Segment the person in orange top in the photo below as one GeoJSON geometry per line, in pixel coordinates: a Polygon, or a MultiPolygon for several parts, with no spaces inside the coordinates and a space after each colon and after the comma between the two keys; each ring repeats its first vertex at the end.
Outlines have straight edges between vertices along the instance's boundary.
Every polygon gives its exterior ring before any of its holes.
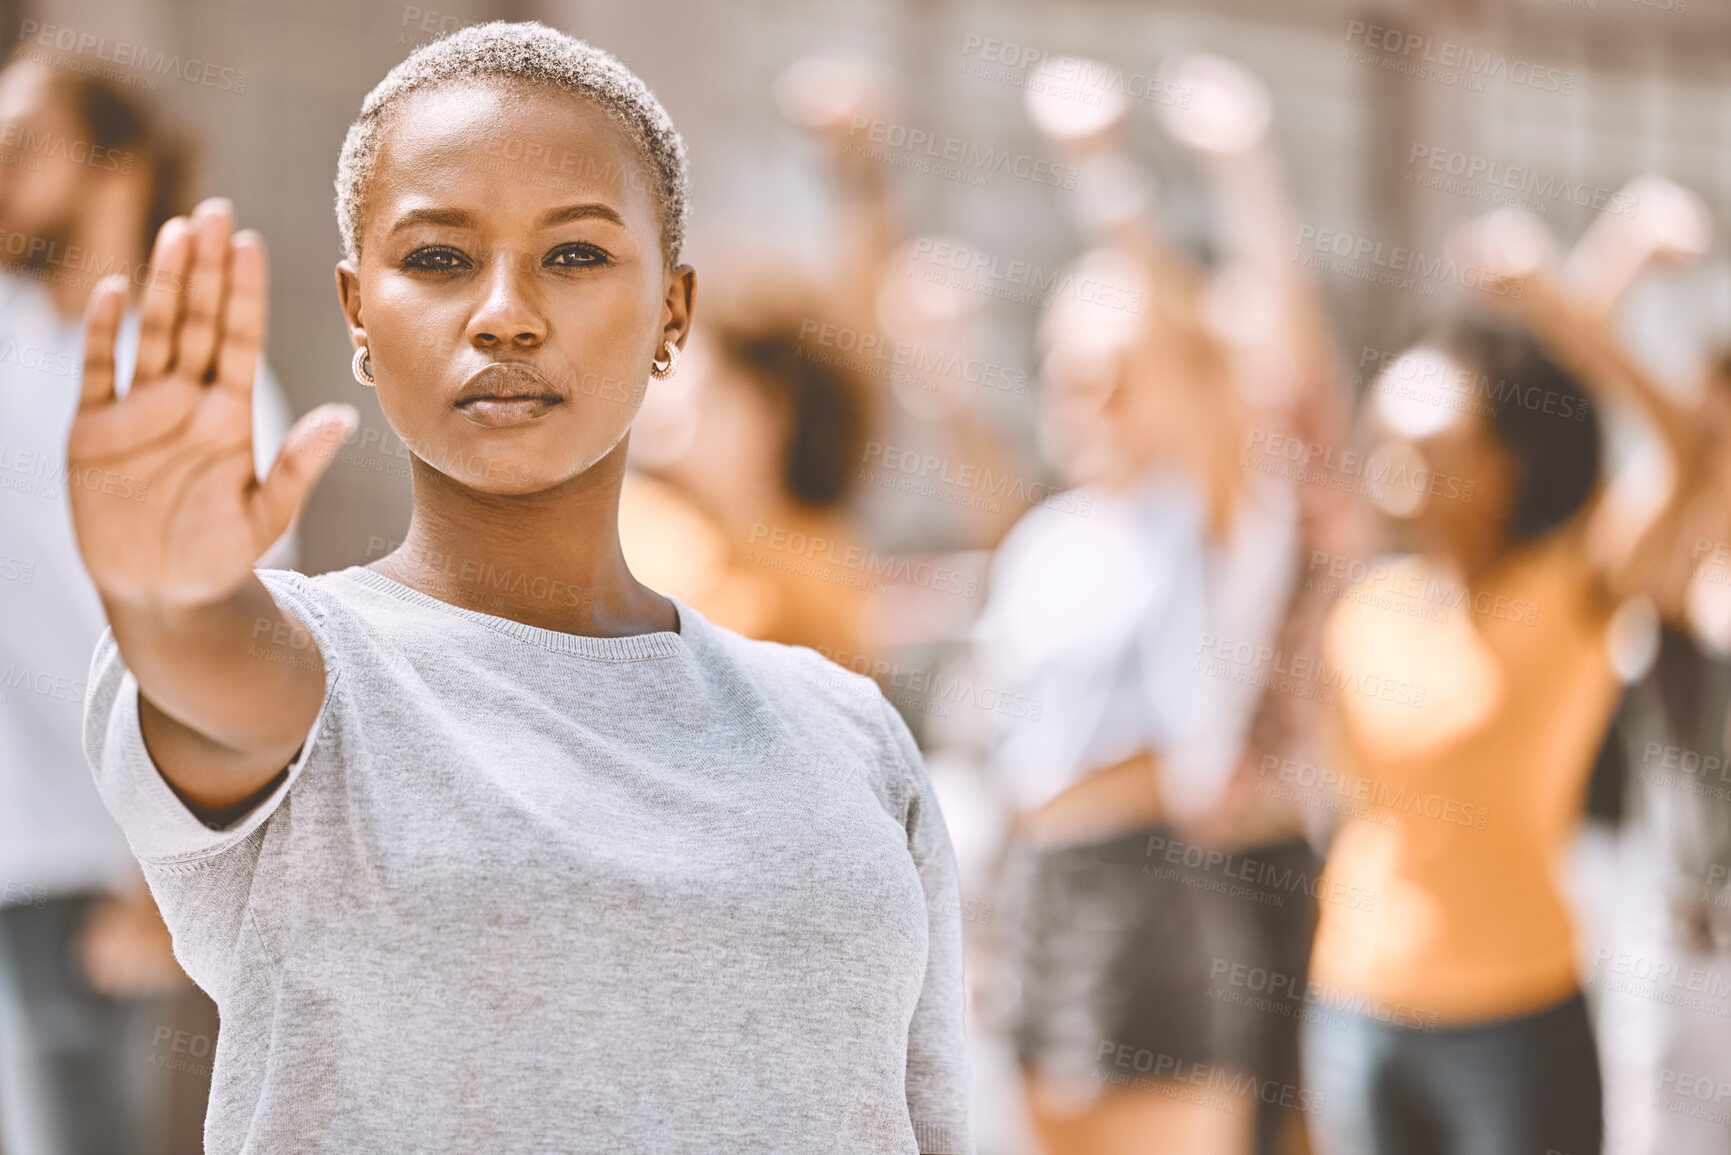
{"type": "Polygon", "coordinates": [[[866,617],[873,598],[872,556],[848,503],[873,417],[869,383],[849,365],[816,361],[801,338],[802,327],[826,315],[822,293],[796,274],[738,278],[694,333],[678,378],[665,383],[660,401],[645,407],[646,434],[632,445],[635,466],[622,495],[622,549],[634,568],[659,580],[710,619],[751,637],[814,648],[844,663],[868,649],[866,617]]]}
{"type": "Polygon", "coordinates": [[[1336,834],[1320,889],[1321,915],[1305,1001],[1320,1009],[1306,1030],[1307,1079],[1328,1105],[1312,1119],[1319,1149],[1329,1155],[1597,1153],[1601,1142],[1600,1079],[1559,868],[1595,754],[1620,690],[1611,643],[1640,613],[1617,610],[1624,590],[1603,548],[1598,407],[1575,378],[1524,332],[1475,321],[1391,361],[1370,392],[1381,444],[1363,460],[1366,488],[1416,538],[1417,553],[1334,575],[1343,590],[1327,625],[1317,677],[1336,701],[1338,762],[1315,773],[1350,817],[1336,834]]]}

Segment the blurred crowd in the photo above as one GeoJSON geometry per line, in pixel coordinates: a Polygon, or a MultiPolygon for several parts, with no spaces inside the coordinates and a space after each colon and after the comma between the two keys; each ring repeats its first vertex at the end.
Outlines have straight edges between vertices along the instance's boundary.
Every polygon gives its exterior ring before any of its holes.
{"type": "MultiPolygon", "coordinates": [[[[1637,284],[1709,252],[1709,214],[1691,191],[1644,174],[1574,239],[1513,208],[1459,220],[1444,259],[1463,272],[1444,322],[1360,355],[1343,350],[1305,262],[1265,85],[1231,60],[1191,55],[1169,65],[1158,126],[1192,163],[1213,200],[1206,260],[1170,236],[1157,184],[1137,161],[1123,93],[1085,102],[1029,85],[1025,111],[1066,180],[1053,227],[1081,241],[1064,269],[1007,270],[957,237],[912,232],[897,207],[898,171],[858,144],[860,123],[896,123],[897,87],[860,59],[807,58],[779,79],[781,112],[824,156],[836,225],[825,263],[735,259],[703,273],[698,326],[676,378],[653,384],[632,435],[621,535],[638,577],[743,634],[809,647],[878,681],[921,740],[961,858],[980,1153],[1270,1155],[1689,1155],[1726,1150],[1731,1137],[1731,359],[1702,363],[1688,388],[1658,381],[1629,347],[1625,304],[1637,284]],[[982,351],[983,302],[1008,283],[1040,301],[1035,371],[998,366],[982,351]],[[1038,410],[1035,457],[985,401],[995,390],[1029,394],[1038,410]],[[885,546],[910,507],[949,548],[913,556],[885,546]]],[[[217,1025],[213,1007],[180,971],[126,845],[94,793],[80,740],[82,680],[104,618],[78,560],[67,504],[64,442],[75,405],[83,299],[101,274],[140,270],[154,229],[188,205],[195,150],[138,91],[37,59],[0,71],[0,930],[0,1152],[11,1155],[196,1151],[217,1025]]],[[[259,375],[255,457],[268,464],[289,420],[269,370],[259,375]]],[[[260,564],[294,565],[293,534],[260,564]]]]}

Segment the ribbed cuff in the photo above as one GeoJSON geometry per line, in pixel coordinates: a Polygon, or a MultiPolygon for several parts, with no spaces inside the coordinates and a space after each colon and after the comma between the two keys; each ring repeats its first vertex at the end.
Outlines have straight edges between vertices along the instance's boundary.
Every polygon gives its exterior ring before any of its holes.
{"type": "Polygon", "coordinates": [[[913,1124],[917,1145],[921,1155],[973,1155],[974,1149],[969,1128],[965,1125],[915,1120],[913,1124]]]}

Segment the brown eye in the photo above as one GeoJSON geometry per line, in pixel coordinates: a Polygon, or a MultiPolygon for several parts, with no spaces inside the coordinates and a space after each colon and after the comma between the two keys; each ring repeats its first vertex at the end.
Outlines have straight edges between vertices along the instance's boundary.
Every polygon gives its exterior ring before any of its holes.
{"type": "Polygon", "coordinates": [[[553,249],[543,260],[543,267],[556,268],[581,268],[601,266],[610,262],[610,256],[603,250],[591,244],[566,244],[553,249]]]}
{"type": "Polygon", "coordinates": [[[448,246],[428,246],[414,251],[403,260],[403,267],[413,269],[440,271],[471,268],[472,264],[464,254],[457,250],[448,246]]]}

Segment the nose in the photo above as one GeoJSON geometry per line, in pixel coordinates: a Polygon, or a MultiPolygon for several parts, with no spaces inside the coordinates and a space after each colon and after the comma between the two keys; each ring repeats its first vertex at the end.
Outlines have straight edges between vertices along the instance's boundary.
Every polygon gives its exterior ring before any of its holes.
{"type": "Polygon", "coordinates": [[[500,254],[490,265],[484,282],[486,295],[472,316],[465,333],[476,348],[491,350],[506,347],[533,349],[544,343],[547,333],[545,314],[533,274],[509,254],[500,254]]]}

